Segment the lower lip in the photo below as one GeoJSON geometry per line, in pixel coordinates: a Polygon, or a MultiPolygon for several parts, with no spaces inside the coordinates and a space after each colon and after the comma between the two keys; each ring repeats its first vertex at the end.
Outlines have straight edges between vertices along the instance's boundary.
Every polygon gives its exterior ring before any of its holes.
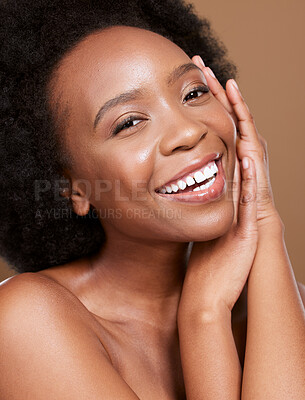
{"type": "Polygon", "coordinates": [[[219,199],[223,194],[225,192],[226,184],[223,167],[222,165],[221,159],[216,162],[218,169],[214,183],[208,188],[203,190],[172,194],[164,194],[157,192],[158,195],[171,201],[175,201],[189,203],[201,203],[201,204],[210,202],[219,199]]]}

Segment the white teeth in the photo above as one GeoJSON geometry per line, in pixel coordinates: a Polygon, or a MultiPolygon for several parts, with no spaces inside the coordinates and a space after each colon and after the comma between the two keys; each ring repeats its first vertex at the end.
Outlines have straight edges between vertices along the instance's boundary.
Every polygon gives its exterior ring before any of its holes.
{"type": "Polygon", "coordinates": [[[177,184],[181,190],[184,190],[185,189],[187,185],[186,184],[183,180],[179,180],[177,183],[177,184]]]}
{"type": "Polygon", "coordinates": [[[180,189],[179,188],[177,185],[173,184],[171,184],[172,191],[176,192],[180,189]]]}
{"type": "Polygon", "coordinates": [[[213,173],[211,169],[207,166],[207,167],[204,168],[204,174],[206,179],[207,179],[213,176],[213,173]]]}
{"type": "Polygon", "coordinates": [[[209,186],[213,185],[214,181],[215,183],[216,177],[213,177],[206,185],[206,187],[211,187],[209,186]]]}
{"type": "Polygon", "coordinates": [[[190,174],[184,180],[180,179],[176,184],[173,184],[163,187],[159,190],[161,194],[176,192],[180,189],[180,190],[184,190],[187,186],[191,186],[196,183],[200,183],[212,177],[214,177],[210,181],[205,184],[192,190],[195,191],[202,190],[209,187],[213,184],[215,180],[215,176],[212,176],[218,172],[218,168],[215,161],[211,162],[205,167],[201,170],[195,172],[193,178],[190,174]]]}
{"type": "Polygon", "coordinates": [[[215,181],[215,177],[213,178],[208,182],[204,185],[200,186],[200,190],[202,190],[206,189],[211,186],[214,182],[215,181]]]}
{"type": "Polygon", "coordinates": [[[212,170],[213,174],[217,173],[218,172],[218,168],[216,164],[217,163],[213,163],[211,167],[210,167],[212,170]]]}
{"type": "Polygon", "coordinates": [[[195,184],[195,180],[190,176],[189,175],[186,179],[186,182],[188,186],[191,186],[195,184]]]}
{"type": "Polygon", "coordinates": [[[205,176],[201,171],[197,171],[194,175],[194,179],[195,179],[197,183],[199,183],[203,182],[206,178],[205,176]]]}

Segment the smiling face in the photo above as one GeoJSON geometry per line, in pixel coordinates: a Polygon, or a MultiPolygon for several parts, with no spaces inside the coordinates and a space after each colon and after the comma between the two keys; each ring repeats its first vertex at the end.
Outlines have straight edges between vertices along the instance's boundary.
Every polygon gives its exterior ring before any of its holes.
{"type": "Polygon", "coordinates": [[[225,233],[231,225],[233,216],[233,205],[229,195],[234,168],[236,130],[231,117],[208,89],[203,73],[192,62],[183,50],[167,39],[155,33],[137,28],[116,26],[91,35],[77,45],[63,60],[53,79],[54,89],[54,99],[59,99],[61,110],[68,106],[69,114],[66,124],[64,143],[74,162],[68,173],[75,191],[81,193],[72,197],[75,211],[80,214],[86,213],[90,204],[97,209],[108,239],[118,234],[143,240],[156,240],[186,242],[212,239],[225,233]],[[158,191],[172,182],[177,182],[179,177],[188,175],[218,156],[222,156],[218,163],[218,192],[211,186],[202,197],[194,202],[184,194],[163,194],[158,191]]]}

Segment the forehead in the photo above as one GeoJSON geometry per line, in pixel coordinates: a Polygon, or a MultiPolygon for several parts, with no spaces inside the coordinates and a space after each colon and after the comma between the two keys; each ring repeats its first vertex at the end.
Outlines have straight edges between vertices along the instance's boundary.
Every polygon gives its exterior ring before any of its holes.
{"type": "Polygon", "coordinates": [[[148,30],[127,26],[115,26],[99,31],[95,32],[89,35],[84,39],[75,47],[73,52],[75,56],[79,56],[82,54],[86,54],[86,56],[92,56],[92,50],[98,54],[103,54],[108,57],[111,56],[122,55],[125,51],[129,51],[149,53],[153,51],[157,56],[164,51],[178,51],[183,52],[183,50],[166,38],[154,32],[148,30]]]}
{"type": "Polygon", "coordinates": [[[156,72],[159,76],[166,73],[178,64],[191,61],[182,49],[166,38],[153,32],[138,28],[123,26],[117,26],[89,35],[64,57],[56,73],[57,88],[68,96],[70,89],[74,92],[78,91],[82,96],[93,95],[102,88],[104,92],[110,90],[114,83],[123,83],[126,89],[131,89],[155,77],[156,72]]]}

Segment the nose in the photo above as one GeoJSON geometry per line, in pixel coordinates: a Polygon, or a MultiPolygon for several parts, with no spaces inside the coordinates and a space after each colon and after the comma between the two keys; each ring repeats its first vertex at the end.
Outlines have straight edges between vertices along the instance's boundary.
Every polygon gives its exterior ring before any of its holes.
{"type": "Polygon", "coordinates": [[[170,123],[168,123],[169,119],[167,114],[167,122],[163,124],[162,129],[162,137],[159,146],[160,152],[164,155],[168,156],[174,152],[181,150],[187,150],[192,148],[207,135],[208,131],[207,127],[202,120],[198,120],[198,115],[196,120],[193,115],[187,115],[180,111],[180,113],[173,113],[170,117],[170,123]]]}

